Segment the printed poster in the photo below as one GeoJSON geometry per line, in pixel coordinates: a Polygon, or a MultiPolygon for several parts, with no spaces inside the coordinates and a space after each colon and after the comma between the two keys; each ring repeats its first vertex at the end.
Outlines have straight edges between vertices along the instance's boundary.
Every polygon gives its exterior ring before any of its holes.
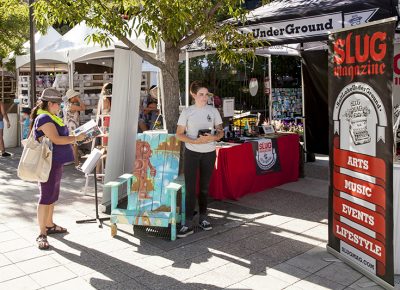
{"type": "Polygon", "coordinates": [[[264,138],[259,140],[249,141],[251,142],[256,165],[256,175],[260,175],[272,172],[277,172],[281,171],[279,159],[278,144],[276,138],[270,139],[264,138]]]}
{"type": "Polygon", "coordinates": [[[393,175],[392,171],[393,155],[392,89],[393,69],[393,43],[395,24],[394,19],[389,19],[331,33],[329,39],[329,98],[331,183],[329,201],[329,239],[328,246],[339,253],[344,260],[359,268],[364,272],[378,277],[381,284],[394,285],[393,268],[393,175]]]}

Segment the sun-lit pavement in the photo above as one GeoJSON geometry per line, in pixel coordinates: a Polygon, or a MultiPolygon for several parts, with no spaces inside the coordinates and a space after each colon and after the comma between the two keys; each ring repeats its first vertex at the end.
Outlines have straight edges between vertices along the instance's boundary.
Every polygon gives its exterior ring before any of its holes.
{"type": "Polygon", "coordinates": [[[206,235],[199,234],[186,241],[171,242],[161,238],[148,238],[133,234],[132,227],[123,227],[116,237],[112,239],[108,225],[100,228],[95,224],[75,224],[76,220],[94,216],[94,200],[92,194],[83,195],[84,177],[71,166],[65,166],[61,197],[56,209],[55,222],[69,229],[69,234],[49,237],[50,251],[38,251],[35,241],[38,232],[35,217],[38,192],[36,184],[19,180],[15,174],[21,149],[15,149],[13,158],[0,158],[0,289],[202,289],[366,289],[382,289],[373,282],[326,252],[325,247],[328,235],[327,219],[328,201],[327,160],[321,160],[306,165],[306,179],[245,197],[237,201],[214,202],[210,204],[210,213],[214,219],[224,218],[227,222],[206,235]]]}

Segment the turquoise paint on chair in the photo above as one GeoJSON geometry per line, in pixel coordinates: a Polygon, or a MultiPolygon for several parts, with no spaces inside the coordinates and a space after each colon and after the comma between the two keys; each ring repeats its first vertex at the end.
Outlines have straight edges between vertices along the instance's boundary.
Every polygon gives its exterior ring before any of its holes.
{"type": "Polygon", "coordinates": [[[138,134],[136,144],[136,155],[133,174],[125,174],[119,177],[117,181],[107,183],[106,186],[111,187],[111,227],[112,235],[115,236],[117,232],[117,224],[122,223],[126,224],[162,227],[167,227],[171,224],[171,240],[176,240],[176,224],[185,220],[185,189],[183,180],[178,178],[179,169],[180,147],[180,143],[174,134],[169,134],[158,131],[146,131],[146,132],[138,134]],[[118,193],[119,189],[124,187],[128,188],[127,192],[128,200],[126,209],[118,208],[118,193]]]}

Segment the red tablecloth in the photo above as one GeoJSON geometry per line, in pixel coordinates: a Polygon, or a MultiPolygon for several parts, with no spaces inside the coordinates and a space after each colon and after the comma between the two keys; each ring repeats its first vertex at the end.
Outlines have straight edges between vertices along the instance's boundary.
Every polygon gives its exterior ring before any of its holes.
{"type": "Polygon", "coordinates": [[[289,182],[297,181],[299,174],[299,136],[296,134],[287,134],[278,137],[278,150],[281,170],[278,172],[273,172],[262,175],[256,175],[256,165],[251,143],[246,143],[239,145],[226,148],[217,148],[217,158],[214,172],[210,182],[209,193],[215,199],[237,199],[249,193],[257,192],[289,182]]]}

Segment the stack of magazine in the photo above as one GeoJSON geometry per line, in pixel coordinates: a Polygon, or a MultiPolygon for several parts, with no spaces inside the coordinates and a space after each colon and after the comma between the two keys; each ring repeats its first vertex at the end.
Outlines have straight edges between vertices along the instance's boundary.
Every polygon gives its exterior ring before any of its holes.
{"type": "Polygon", "coordinates": [[[102,135],[103,133],[99,127],[93,119],[74,130],[73,133],[76,136],[81,135],[79,134],[83,133],[87,136],[86,137],[84,140],[80,141],[77,142],[77,145],[79,145],[90,142],[91,141],[97,136],[102,135]]]}

